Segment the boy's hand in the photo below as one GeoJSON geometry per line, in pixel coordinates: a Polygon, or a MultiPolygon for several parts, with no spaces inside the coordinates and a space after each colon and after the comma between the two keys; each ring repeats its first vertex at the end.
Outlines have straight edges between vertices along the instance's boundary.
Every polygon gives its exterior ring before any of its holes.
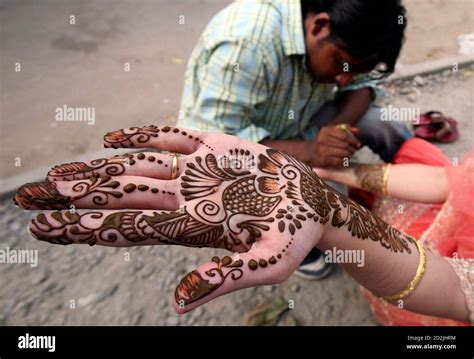
{"type": "Polygon", "coordinates": [[[309,149],[313,155],[310,163],[312,166],[319,167],[342,166],[344,158],[350,158],[359,149],[361,145],[354,135],[358,133],[358,128],[348,127],[347,131],[342,130],[334,126],[326,126],[321,129],[316,138],[309,143],[310,148],[309,149]]]}

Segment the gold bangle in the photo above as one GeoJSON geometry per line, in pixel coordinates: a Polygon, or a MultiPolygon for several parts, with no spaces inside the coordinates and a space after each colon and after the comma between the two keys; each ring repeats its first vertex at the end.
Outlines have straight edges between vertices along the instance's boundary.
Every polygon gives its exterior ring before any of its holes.
{"type": "Polygon", "coordinates": [[[425,272],[426,266],[426,257],[424,247],[420,240],[414,240],[418,249],[420,257],[418,267],[414,278],[410,282],[407,287],[398,293],[393,295],[387,296],[376,296],[388,302],[395,302],[407,296],[413,292],[416,288],[421,280],[425,272]]]}
{"type": "Polygon", "coordinates": [[[385,196],[387,196],[388,192],[388,178],[391,168],[392,164],[390,163],[385,166],[383,174],[382,190],[382,194],[385,196]]]}
{"type": "Polygon", "coordinates": [[[177,175],[178,165],[178,155],[174,153],[171,154],[172,158],[171,176],[171,180],[172,180],[176,179],[177,175]]]}

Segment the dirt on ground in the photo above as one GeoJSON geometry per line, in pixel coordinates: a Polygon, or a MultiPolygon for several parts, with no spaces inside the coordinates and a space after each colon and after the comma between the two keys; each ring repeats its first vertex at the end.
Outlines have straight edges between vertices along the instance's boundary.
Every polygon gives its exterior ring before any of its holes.
{"type": "Polygon", "coordinates": [[[442,0],[404,0],[403,2],[407,9],[407,19],[408,19],[405,44],[398,62],[404,65],[434,60],[452,56],[458,53],[459,49],[457,36],[474,32],[474,1],[470,0],[454,0],[450,1],[442,0]]]}

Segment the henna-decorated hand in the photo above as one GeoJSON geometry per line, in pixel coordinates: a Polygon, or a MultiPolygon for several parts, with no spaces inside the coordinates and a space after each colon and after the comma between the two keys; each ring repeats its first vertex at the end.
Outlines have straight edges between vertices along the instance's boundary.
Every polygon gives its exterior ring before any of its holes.
{"type": "Polygon", "coordinates": [[[114,246],[173,244],[196,247],[219,247],[234,252],[222,258],[215,258],[185,276],[176,288],[173,305],[178,312],[186,312],[219,296],[242,288],[281,282],[289,277],[322,236],[324,224],[329,223],[334,227],[345,227],[355,236],[362,239],[369,238],[396,252],[408,249],[406,241],[395,231],[363,209],[326,187],[310,167],[281,152],[230,135],[205,133],[168,127],[147,126],[140,128],[131,128],[108,133],[104,138],[105,147],[153,148],[181,153],[177,163],[177,178],[170,180],[173,164],[173,155],[154,152],[135,153],[87,162],[78,162],[55,166],[48,174],[47,181],[26,184],[19,188],[15,200],[24,209],[58,209],[63,211],[47,211],[36,216],[30,225],[30,233],[37,239],[58,244],[84,243],[114,246]]]}
{"type": "Polygon", "coordinates": [[[64,211],[47,211],[38,215],[30,225],[30,232],[35,238],[57,244],[85,243],[112,246],[175,244],[196,247],[221,247],[233,252],[228,256],[214,259],[183,277],[175,292],[173,305],[178,312],[186,312],[220,295],[246,287],[282,282],[289,277],[316,243],[321,234],[322,226],[311,207],[302,200],[300,185],[305,184],[306,195],[310,196],[322,186],[309,167],[278,151],[228,135],[204,133],[168,127],[147,126],[142,128],[132,128],[108,133],[104,138],[105,147],[153,148],[181,153],[178,159],[178,177],[170,180],[173,155],[151,152],[136,153],[95,160],[87,163],[77,162],[55,166],[48,174],[47,181],[26,184],[19,188],[15,200],[24,209],[59,209],[64,211]]]}

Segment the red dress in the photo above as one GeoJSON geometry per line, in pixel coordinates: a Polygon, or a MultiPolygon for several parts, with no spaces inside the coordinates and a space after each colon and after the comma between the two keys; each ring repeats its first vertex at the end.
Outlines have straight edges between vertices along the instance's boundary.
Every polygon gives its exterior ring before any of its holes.
{"type": "MultiPolygon", "coordinates": [[[[474,212],[474,151],[472,150],[459,159],[459,163],[449,161],[447,157],[435,146],[423,140],[415,138],[407,141],[403,144],[393,161],[394,164],[415,163],[446,167],[450,192],[445,203],[439,204],[425,204],[401,200],[389,196],[383,197],[359,190],[353,190],[349,192],[351,197],[368,208],[391,225],[422,241],[432,251],[446,257],[457,273],[466,299],[467,306],[471,313],[471,321],[474,321],[474,212]]],[[[452,320],[418,314],[397,307],[374,297],[368,290],[362,289],[371,306],[373,312],[378,321],[384,325],[469,325],[471,324],[452,320]]]]}

